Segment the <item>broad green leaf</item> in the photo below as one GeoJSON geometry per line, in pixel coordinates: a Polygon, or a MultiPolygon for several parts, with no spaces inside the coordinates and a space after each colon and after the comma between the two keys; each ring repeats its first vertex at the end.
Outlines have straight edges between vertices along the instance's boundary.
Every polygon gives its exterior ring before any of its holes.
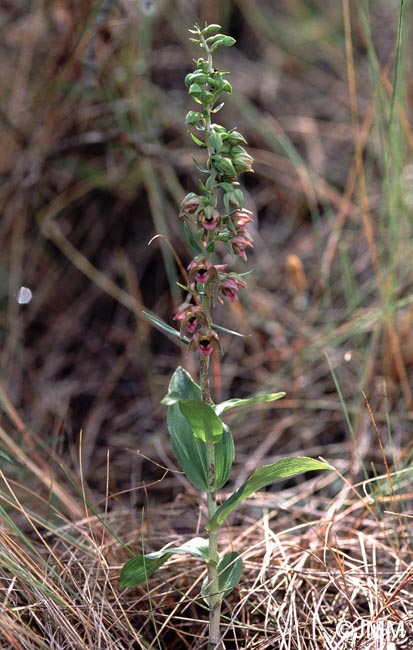
{"type": "Polygon", "coordinates": [[[191,428],[182,413],[178,402],[168,407],[167,420],[168,428],[171,438],[174,453],[183,472],[194,487],[203,492],[208,492],[208,479],[205,443],[194,435],[191,428]]]}
{"type": "Polygon", "coordinates": [[[130,588],[135,587],[145,582],[168,560],[170,556],[168,553],[159,558],[151,558],[150,556],[138,555],[133,557],[122,567],[120,575],[120,588],[130,588]]]}
{"type": "Polygon", "coordinates": [[[222,435],[223,431],[223,424],[211,405],[195,400],[185,400],[179,402],[179,407],[191,428],[195,436],[205,442],[218,442],[222,435]]]}
{"type": "Polygon", "coordinates": [[[168,392],[161,402],[162,404],[167,405],[174,403],[180,400],[190,399],[191,400],[201,400],[201,390],[199,385],[195,382],[193,380],[191,376],[182,366],[178,366],[172,376],[168,388],[168,392]],[[172,401],[169,399],[171,395],[175,397],[172,401]]]}
{"type": "Polygon", "coordinates": [[[214,406],[215,413],[219,416],[223,413],[231,409],[238,407],[242,407],[257,403],[262,403],[275,401],[285,396],[285,392],[276,393],[261,395],[253,396],[249,398],[240,399],[236,398],[228,400],[219,404],[214,406]]]}
{"type": "Polygon", "coordinates": [[[208,530],[219,527],[237,506],[255,492],[277,480],[294,476],[308,471],[317,470],[325,470],[332,469],[331,466],[323,462],[307,457],[293,457],[282,459],[272,464],[264,466],[256,470],[245,483],[228,498],[218,509],[214,515],[207,523],[206,528],[208,530]]]}
{"type": "Polygon", "coordinates": [[[201,589],[201,595],[208,604],[210,598],[220,601],[232,592],[239,582],[242,572],[242,559],[237,552],[228,552],[219,560],[217,568],[218,576],[218,587],[219,593],[210,594],[209,583],[208,576],[203,581],[201,589]]]}
{"type": "MultiPolygon", "coordinates": [[[[208,479],[206,445],[202,440],[194,436],[191,428],[179,409],[179,402],[169,407],[167,416],[168,428],[171,438],[174,452],[179,464],[189,481],[199,490],[204,492],[208,492],[208,479]]],[[[216,490],[222,489],[229,477],[234,458],[234,445],[231,433],[227,426],[223,424],[223,434],[219,442],[214,445],[216,472],[216,490]]]]}
{"type": "Polygon", "coordinates": [[[226,597],[238,584],[242,573],[242,558],[236,551],[226,553],[220,560],[217,567],[219,588],[222,598],[226,597]]]}
{"type": "Polygon", "coordinates": [[[170,326],[164,321],[160,318],[145,311],[142,311],[143,314],[147,320],[148,320],[160,330],[165,332],[184,342],[189,343],[190,339],[184,336],[182,337],[179,331],[170,326]]]}
{"type": "Polygon", "coordinates": [[[147,581],[157,570],[161,566],[174,554],[187,554],[204,559],[206,562],[208,559],[208,540],[198,537],[192,539],[178,547],[172,547],[155,552],[143,555],[137,555],[133,557],[123,566],[120,576],[120,584],[121,588],[128,588],[135,587],[147,581]]]}
{"type": "MultiPolygon", "coordinates": [[[[169,405],[167,418],[169,431],[175,455],[181,468],[193,486],[201,491],[208,492],[206,445],[201,439],[195,437],[189,424],[181,412],[179,405],[179,400],[197,400],[201,403],[201,389],[192,379],[188,372],[181,367],[178,367],[171,378],[168,393],[161,403],[169,405]]],[[[221,489],[228,480],[234,458],[234,445],[231,433],[228,427],[224,423],[222,437],[214,446],[216,469],[216,489],[221,489]]]]}

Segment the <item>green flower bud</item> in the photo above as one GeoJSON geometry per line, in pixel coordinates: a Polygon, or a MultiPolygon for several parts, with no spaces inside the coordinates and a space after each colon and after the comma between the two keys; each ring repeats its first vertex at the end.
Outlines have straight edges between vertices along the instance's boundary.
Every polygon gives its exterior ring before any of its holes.
{"type": "Polygon", "coordinates": [[[231,159],[218,155],[212,155],[211,158],[211,163],[214,168],[220,177],[221,176],[225,180],[232,179],[236,177],[237,173],[231,159]]]}
{"type": "Polygon", "coordinates": [[[214,131],[212,131],[209,135],[208,140],[208,144],[218,153],[221,149],[223,144],[223,140],[220,134],[214,131]]]}
{"type": "Polygon", "coordinates": [[[230,144],[228,145],[232,146],[243,144],[247,144],[247,142],[243,135],[238,132],[234,130],[227,133],[227,135],[224,139],[230,144]]]}
{"type": "Polygon", "coordinates": [[[186,116],[185,120],[188,125],[195,125],[199,123],[204,121],[204,118],[202,113],[195,111],[189,111],[186,116]]]}

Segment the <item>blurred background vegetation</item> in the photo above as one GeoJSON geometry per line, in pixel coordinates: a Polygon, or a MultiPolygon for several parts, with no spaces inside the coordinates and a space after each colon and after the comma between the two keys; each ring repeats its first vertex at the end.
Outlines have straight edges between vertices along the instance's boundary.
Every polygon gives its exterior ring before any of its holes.
{"type": "Polygon", "coordinates": [[[194,22],[218,23],[238,44],[217,54],[219,68],[230,71],[233,89],[219,120],[245,134],[256,172],[242,177],[248,207],[255,215],[248,290],[241,292],[239,303],[217,310],[217,322],[248,336],[222,336],[224,355],[213,362],[213,389],[216,400],[262,392],[286,391],[287,396],[272,406],[230,416],[237,452],[232,481],[238,485],[259,465],[295,453],[328,459],[347,479],[313,477],[301,487],[291,482],[257,495],[236,517],[226,542],[243,553],[245,569],[240,593],[224,612],[236,647],[259,648],[308,648],[328,647],[339,617],[364,625],[369,616],[399,621],[411,616],[411,482],[404,480],[412,459],[413,375],[413,113],[412,0],[378,0],[4,0],[0,2],[0,560],[0,637],[2,649],[88,649],[203,648],[203,606],[198,601],[199,566],[172,564],[169,585],[160,580],[150,589],[119,594],[118,571],[129,554],[122,544],[153,550],[202,528],[202,503],[174,465],[161,401],[175,366],[182,363],[196,378],[197,358],[186,356],[185,347],[156,330],[142,315],[143,309],[169,322],[182,297],[176,282],[183,280],[177,259],[186,267],[190,260],[177,214],[183,195],[197,189],[198,173],[190,156],[196,152],[183,121],[193,107],[183,82],[197,54],[187,35],[194,22]],[[326,515],[329,533],[312,527],[326,515]],[[182,598],[185,606],[180,619],[174,606],[182,598]],[[364,491],[355,482],[369,478],[364,491]]]}
{"type": "MultiPolygon", "coordinates": [[[[171,465],[164,409],[158,403],[178,362],[196,374],[196,360],[185,356],[185,348],[154,330],[141,314],[145,308],[171,323],[172,312],[183,299],[175,282],[181,279],[171,246],[185,265],[190,262],[177,212],[184,194],[197,189],[197,173],[190,155],[195,152],[183,120],[193,106],[182,81],[196,55],[186,31],[197,21],[218,23],[237,40],[236,46],[218,55],[220,67],[230,71],[234,91],[220,117],[227,128],[236,127],[247,137],[256,172],[243,177],[248,206],[256,217],[249,287],[230,311],[218,310],[221,323],[250,337],[223,337],[224,356],[214,362],[216,399],[284,389],[288,396],[273,408],[237,416],[238,471],[293,451],[336,459],[357,476],[362,465],[382,464],[376,433],[362,390],[379,426],[390,434],[392,460],[409,461],[413,406],[411,382],[413,358],[412,303],[413,217],[411,3],[385,0],[328,2],[321,0],[112,0],[16,0],[1,3],[1,130],[0,315],[3,448],[10,453],[12,440],[43,468],[65,466],[78,473],[80,431],[84,477],[98,496],[105,493],[107,449],[110,453],[110,493],[116,493],[163,476],[153,460],[171,465]],[[156,233],[164,237],[147,244],[156,233]]],[[[167,477],[151,490],[154,501],[167,501],[181,490],[178,480],[167,477]]]]}

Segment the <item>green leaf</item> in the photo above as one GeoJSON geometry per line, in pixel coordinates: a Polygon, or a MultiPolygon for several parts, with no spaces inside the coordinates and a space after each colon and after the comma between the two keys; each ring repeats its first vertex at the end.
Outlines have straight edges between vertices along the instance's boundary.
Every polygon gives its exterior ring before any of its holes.
{"type": "Polygon", "coordinates": [[[224,106],[224,102],[221,102],[220,104],[215,107],[211,110],[211,113],[215,114],[219,112],[223,107],[224,106]]]}
{"type": "MultiPolygon", "coordinates": [[[[189,481],[199,490],[204,492],[208,492],[208,482],[206,445],[202,440],[194,436],[191,428],[179,407],[179,401],[187,399],[192,400],[197,400],[201,403],[201,389],[192,379],[188,372],[181,367],[178,367],[171,378],[168,393],[162,401],[163,404],[169,405],[167,417],[168,425],[174,452],[179,464],[189,481]]],[[[216,470],[216,490],[221,489],[228,480],[234,459],[234,445],[230,429],[224,423],[222,437],[214,446],[216,470]]]]}
{"type": "Polygon", "coordinates": [[[161,566],[169,559],[169,555],[166,554],[159,558],[151,558],[150,556],[138,555],[133,557],[122,567],[120,575],[120,588],[130,588],[138,586],[150,578],[157,570],[161,566]]]}
{"type": "Polygon", "coordinates": [[[192,159],[195,165],[199,171],[205,173],[209,173],[209,169],[202,167],[200,164],[192,154],[191,155],[192,159]]]}
{"type": "Polygon", "coordinates": [[[206,146],[205,142],[196,137],[194,134],[190,133],[190,136],[194,143],[201,147],[206,147],[206,146]]]}
{"type": "Polygon", "coordinates": [[[218,183],[219,188],[220,187],[226,192],[230,192],[232,191],[234,187],[232,183],[225,182],[222,182],[218,183]]]}
{"type": "Polygon", "coordinates": [[[231,409],[242,406],[247,406],[251,404],[259,403],[272,402],[280,399],[285,396],[286,392],[280,392],[276,393],[253,396],[249,398],[240,399],[236,398],[228,400],[219,404],[214,407],[215,413],[219,416],[223,413],[231,409]]]}
{"type": "Polygon", "coordinates": [[[206,403],[193,400],[179,401],[179,408],[191,427],[194,435],[205,442],[215,443],[220,439],[223,433],[223,423],[216,414],[212,406],[206,403]]]}
{"type": "Polygon", "coordinates": [[[171,547],[160,551],[142,555],[137,555],[133,557],[123,566],[120,576],[120,584],[121,588],[128,588],[135,587],[145,582],[174,554],[188,554],[208,561],[208,540],[198,537],[192,539],[178,547],[171,547]]]}
{"type": "Polygon", "coordinates": [[[219,442],[214,445],[216,472],[216,489],[220,490],[228,481],[234,459],[235,454],[233,438],[229,428],[226,424],[223,424],[223,434],[219,442]]]}
{"type": "Polygon", "coordinates": [[[179,401],[168,408],[167,419],[168,428],[171,438],[174,453],[180,466],[188,479],[194,487],[203,492],[208,492],[208,484],[207,463],[205,445],[201,439],[195,437],[186,419],[181,412],[179,405],[179,401]]]}
{"type": "Polygon", "coordinates": [[[191,376],[182,366],[178,366],[172,376],[168,388],[168,392],[165,398],[160,402],[167,405],[175,403],[180,400],[191,399],[201,400],[201,390],[199,385],[195,382],[193,380],[191,376]],[[167,401],[171,394],[177,397],[172,401],[167,401]]]}
{"type": "Polygon", "coordinates": [[[214,515],[208,522],[206,526],[207,531],[221,526],[230,513],[243,501],[255,492],[268,485],[280,479],[297,475],[308,471],[333,469],[331,466],[323,462],[307,457],[295,457],[291,458],[284,458],[272,464],[264,466],[256,470],[245,483],[228,498],[218,509],[214,515]]]}
{"type": "Polygon", "coordinates": [[[160,318],[156,316],[145,311],[142,311],[143,314],[147,320],[148,320],[158,329],[165,332],[186,343],[190,342],[189,338],[184,336],[182,337],[179,331],[174,328],[170,326],[164,321],[160,318]]]}
{"type": "Polygon", "coordinates": [[[247,338],[251,336],[250,334],[243,334],[238,332],[234,330],[231,330],[222,326],[213,323],[212,325],[212,329],[215,330],[230,334],[234,336],[242,337],[243,338],[247,338]]]}
{"type": "MultiPolygon", "coordinates": [[[[195,488],[203,492],[208,492],[208,479],[206,443],[194,436],[191,428],[181,411],[177,402],[168,408],[167,421],[174,452],[180,466],[187,478],[195,488]]],[[[214,445],[216,472],[215,486],[217,490],[221,489],[228,481],[234,458],[234,445],[230,429],[224,423],[222,438],[214,445]]]]}
{"type": "Polygon", "coordinates": [[[242,559],[237,552],[230,552],[226,554],[219,560],[217,568],[218,576],[218,594],[211,594],[210,592],[208,576],[205,578],[202,584],[201,591],[201,595],[208,604],[211,596],[218,596],[218,600],[222,601],[224,597],[230,594],[239,582],[242,572],[242,559]]]}
{"type": "Polygon", "coordinates": [[[217,568],[219,589],[222,599],[232,592],[239,582],[242,572],[242,558],[236,551],[226,553],[220,560],[217,568]]]}

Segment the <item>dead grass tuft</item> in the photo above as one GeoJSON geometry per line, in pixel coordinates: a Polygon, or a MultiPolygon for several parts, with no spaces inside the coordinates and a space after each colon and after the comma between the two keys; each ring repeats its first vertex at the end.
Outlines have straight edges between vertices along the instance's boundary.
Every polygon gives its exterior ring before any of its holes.
{"type": "MultiPolygon", "coordinates": [[[[328,501],[324,493],[336,489],[337,476],[312,479],[310,485],[287,488],[278,493],[258,493],[244,505],[240,517],[243,522],[228,529],[222,546],[241,553],[244,564],[243,578],[238,588],[225,602],[223,617],[223,635],[227,648],[339,648],[356,641],[363,648],[388,648],[388,643],[412,633],[412,542],[409,522],[412,497],[393,481],[391,495],[362,496],[365,484],[353,487],[344,482],[335,498],[328,501]]],[[[129,509],[92,515],[90,503],[85,505],[85,518],[72,522],[53,521],[52,510],[48,519],[24,508],[16,496],[16,491],[3,475],[1,503],[3,517],[0,531],[2,648],[89,648],[189,648],[199,650],[206,647],[207,612],[199,593],[205,570],[201,563],[180,557],[167,564],[146,586],[121,592],[118,581],[120,568],[128,555],[125,543],[135,552],[158,549],[168,543],[179,544],[189,537],[178,532],[185,521],[195,530],[196,523],[191,519],[194,503],[182,502],[150,509],[142,527],[137,520],[131,527],[129,509]],[[20,527],[16,523],[17,515],[25,517],[20,527]]],[[[201,514],[206,504],[198,503],[201,514]]]]}

